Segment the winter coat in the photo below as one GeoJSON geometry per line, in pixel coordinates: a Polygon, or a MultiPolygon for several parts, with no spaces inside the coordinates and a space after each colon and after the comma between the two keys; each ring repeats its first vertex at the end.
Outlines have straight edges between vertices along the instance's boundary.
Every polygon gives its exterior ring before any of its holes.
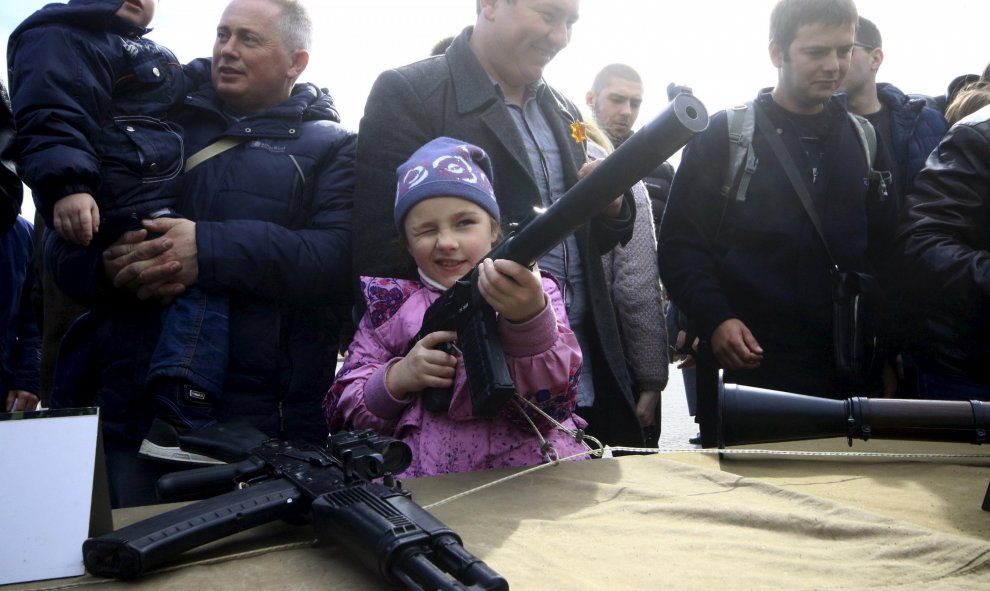
{"type": "MultiPolygon", "coordinates": [[[[99,204],[103,230],[126,223],[127,218],[175,204],[184,160],[182,130],[165,118],[181,104],[187,90],[182,68],[170,50],[142,36],[148,31],[115,16],[122,0],[72,0],[67,4],[50,4],[30,15],[10,36],[7,55],[13,111],[18,127],[19,162],[23,179],[30,188],[47,225],[52,228],[52,207],[59,198],[78,192],[90,193],[99,204]]],[[[98,236],[107,244],[117,237],[106,230],[98,236]]]]}
{"type": "MultiPolygon", "coordinates": [[[[244,138],[244,142],[201,163],[185,175],[180,209],[195,221],[200,289],[229,297],[230,356],[228,374],[219,410],[221,420],[244,417],[272,436],[323,442],[327,432],[320,407],[332,377],[338,350],[339,309],[351,305],[351,214],[356,135],[341,126],[330,96],[311,84],[297,84],[288,101],[230,124],[215,91],[207,84],[189,96],[180,118],[192,154],[223,137],[244,138]]],[[[93,269],[78,270],[101,262],[78,260],[79,250],[50,237],[47,243],[49,261],[61,288],[90,298],[104,317],[104,348],[121,344],[113,355],[99,350],[98,355],[129,362],[146,354],[149,337],[131,334],[136,330],[152,335],[159,309],[119,299],[107,300],[104,281],[87,283],[87,276],[104,277],[93,269]]],[[[100,385],[103,422],[140,424],[150,417],[150,406],[133,393],[141,391],[148,367],[146,359],[118,383],[100,385]]]]}
{"type": "MultiPolygon", "coordinates": [[[[325,411],[330,430],[370,428],[403,441],[411,447],[413,460],[403,476],[410,477],[528,465],[542,463],[541,443],[512,400],[494,418],[478,418],[471,415],[471,397],[462,360],[458,361],[450,406],[446,414],[436,414],[427,410],[417,394],[402,402],[392,397],[385,385],[385,375],[391,365],[406,355],[409,341],[420,329],[425,311],[441,292],[420,282],[400,279],[361,278],[367,306],[347,358],[325,401],[325,411]]],[[[499,317],[498,330],[517,392],[570,429],[584,427],[584,422],[573,415],[581,362],[581,351],[567,321],[566,312],[555,280],[544,276],[543,285],[550,302],[538,316],[517,325],[499,317]]],[[[531,409],[527,412],[562,458],[584,451],[584,446],[555,428],[531,409]]]]}
{"type": "Polygon", "coordinates": [[[192,153],[223,137],[243,138],[245,143],[205,161],[187,174],[180,210],[196,220],[200,288],[225,295],[230,299],[230,364],[221,413],[255,417],[267,433],[319,441],[327,435],[319,407],[335,369],[340,327],[339,311],[351,302],[351,216],[356,135],[342,127],[330,96],[312,84],[298,84],[287,102],[229,125],[217,96],[208,84],[188,98],[181,118],[192,153]]]}
{"type": "MultiPolygon", "coordinates": [[[[398,235],[392,221],[397,167],[422,145],[440,135],[456,138],[482,147],[492,159],[495,192],[499,202],[503,225],[519,222],[532,214],[534,207],[542,207],[539,187],[521,136],[502,98],[468,44],[473,29],[468,27],[454,40],[445,54],[381,73],[371,90],[361,122],[355,200],[355,225],[363,230],[355,235],[355,271],[362,276],[414,278],[414,273],[400,265],[401,253],[396,247],[394,256],[387,250],[398,235]]],[[[600,258],[619,241],[629,240],[633,220],[619,222],[599,215],[594,220],[578,229],[576,236],[588,290],[587,299],[592,318],[585,324],[594,328],[591,340],[593,351],[584,362],[593,364],[596,414],[603,419],[592,426],[597,436],[614,445],[642,445],[641,429],[635,414],[635,403],[622,349],[622,344],[600,258]]],[[[583,145],[572,139],[570,124],[582,118],[577,107],[548,85],[537,99],[561,150],[563,174],[568,187],[577,182],[577,168],[586,161],[583,145]]],[[[635,209],[630,195],[625,199],[630,210],[635,209]]]]}
{"type": "Polygon", "coordinates": [[[990,385],[990,278],[987,272],[990,264],[990,172],[990,107],[986,107],[955,124],[931,155],[907,196],[900,220],[895,250],[902,258],[903,274],[911,279],[905,286],[917,300],[916,318],[922,326],[922,334],[917,343],[916,362],[925,370],[947,374],[990,385]]]}
{"type": "Polygon", "coordinates": [[[30,304],[30,291],[34,280],[33,265],[33,225],[22,217],[18,217],[10,231],[0,234],[0,396],[5,402],[8,391],[14,389],[27,391],[37,395],[40,391],[40,336],[30,304]]]}
{"type": "MultiPolygon", "coordinates": [[[[663,310],[661,288],[656,260],[656,241],[650,196],[644,183],[637,183],[631,190],[636,203],[637,213],[632,238],[624,245],[618,245],[602,257],[606,279],[609,284],[622,339],[624,352],[636,393],[648,390],[660,392],[667,386],[669,365],[667,327],[663,310]]],[[[594,158],[604,158],[608,155],[599,145],[588,143],[589,155],[594,158]]]]}
{"type": "Polygon", "coordinates": [[[897,186],[907,188],[924,165],[928,157],[947,131],[948,125],[943,115],[937,111],[926,106],[923,100],[910,98],[892,84],[880,83],[877,87],[878,99],[891,111],[891,132],[893,144],[894,169],[901,171],[902,177],[897,186]]]}

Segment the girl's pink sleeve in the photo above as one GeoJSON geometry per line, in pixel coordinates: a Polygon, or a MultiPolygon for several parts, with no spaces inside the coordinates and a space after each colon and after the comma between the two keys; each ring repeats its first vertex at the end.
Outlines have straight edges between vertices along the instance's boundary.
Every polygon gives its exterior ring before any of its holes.
{"type": "Polygon", "coordinates": [[[384,379],[388,368],[401,358],[389,351],[365,316],[362,320],[351,344],[344,364],[330,388],[324,401],[324,411],[330,431],[370,428],[390,436],[394,431],[398,418],[407,407],[410,402],[398,401],[387,390],[384,379]]]}
{"type": "MultiPolygon", "coordinates": [[[[498,325],[503,346],[517,392],[532,402],[559,422],[568,418],[575,408],[578,382],[582,361],[581,350],[569,325],[564,304],[558,287],[553,279],[544,276],[543,283],[549,303],[540,314],[526,322],[516,324],[500,317],[498,325]]],[[[545,419],[540,418],[536,423],[547,427],[545,419]]]]}

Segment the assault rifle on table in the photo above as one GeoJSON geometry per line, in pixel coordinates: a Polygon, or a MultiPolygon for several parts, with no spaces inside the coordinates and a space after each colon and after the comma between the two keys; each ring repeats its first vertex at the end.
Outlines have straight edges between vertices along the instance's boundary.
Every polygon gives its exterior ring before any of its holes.
{"type": "MultiPolygon", "coordinates": [[[[990,404],[978,400],[956,401],[856,397],[838,400],[732,384],[724,384],[720,371],[718,379],[717,419],[715,425],[718,447],[838,437],[846,437],[851,447],[853,439],[888,439],[982,444],[987,442],[990,429],[990,404]]],[[[990,485],[981,506],[983,510],[990,511],[990,485]]],[[[702,430],[710,427],[702,423],[702,430]]]]}
{"type": "MultiPolygon", "coordinates": [[[[508,589],[507,581],[463,547],[460,537],[414,501],[391,476],[408,468],[412,453],[406,444],[368,430],[330,435],[325,448],[307,444],[294,445],[278,440],[265,440],[241,462],[190,470],[164,476],[158,483],[158,495],[164,500],[188,500],[230,489],[235,483],[243,488],[164,513],[83,543],[83,558],[87,570],[97,576],[130,579],[167,562],[184,551],[280,518],[297,521],[302,517],[311,519],[319,542],[336,543],[354,552],[367,565],[381,574],[389,583],[415,589],[499,591],[508,589]],[[382,485],[370,480],[382,478],[382,485]]],[[[208,454],[217,450],[193,444],[188,448],[208,454]]],[[[239,433],[256,434],[256,440],[266,437],[246,426],[239,433]]],[[[200,430],[201,442],[210,440],[207,429],[200,430]]]]}
{"type": "MultiPolygon", "coordinates": [[[[632,136],[542,213],[533,218],[490,251],[484,258],[511,260],[530,267],[541,257],[598,214],[612,201],[654,170],[708,125],[708,114],[703,104],[688,91],[676,96],[657,117],[632,136]]],[[[426,311],[421,329],[410,341],[409,350],[421,339],[432,332],[453,330],[457,332],[457,345],[463,355],[467,379],[472,395],[472,412],[475,416],[488,417],[496,415],[514,391],[495,323],[495,313],[478,291],[478,270],[474,269],[445,291],[426,311]]],[[[428,389],[421,394],[425,407],[434,412],[445,412],[451,401],[451,389],[428,389]]]]}

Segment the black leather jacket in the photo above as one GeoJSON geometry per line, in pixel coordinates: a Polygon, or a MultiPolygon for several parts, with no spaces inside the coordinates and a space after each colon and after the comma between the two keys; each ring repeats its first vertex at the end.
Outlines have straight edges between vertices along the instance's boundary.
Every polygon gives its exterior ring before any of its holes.
{"type": "Polygon", "coordinates": [[[911,284],[905,286],[915,299],[919,331],[916,340],[919,365],[924,369],[945,373],[983,383],[990,383],[990,225],[990,108],[985,108],[954,125],[930,157],[908,194],[897,232],[896,252],[903,257],[903,274],[911,284]]]}

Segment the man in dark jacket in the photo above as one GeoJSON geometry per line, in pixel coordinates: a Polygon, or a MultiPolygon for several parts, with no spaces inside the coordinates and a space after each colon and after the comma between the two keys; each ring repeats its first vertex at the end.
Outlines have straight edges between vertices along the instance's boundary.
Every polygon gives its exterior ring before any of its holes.
{"type": "Polygon", "coordinates": [[[842,270],[868,271],[869,209],[881,205],[868,201],[868,165],[855,128],[842,106],[832,99],[849,65],[857,15],[852,0],[780,0],[771,15],[770,59],[778,71],[778,85],[759,93],[755,102],[756,128],[751,140],[757,164],[746,192],[736,192],[742,174],[738,174],[724,197],[720,188],[727,165],[729,138],[725,111],[714,116],[708,129],[689,143],[676,174],[659,235],[659,266],[664,284],[726,372],[725,381],[828,397],[845,397],[852,388],[833,372],[830,274],[831,262],[822,241],[760,125],[768,121],[792,158],[818,212],[829,248],[842,270]]]}
{"type": "Polygon", "coordinates": [[[841,85],[845,92],[848,110],[869,120],[877,132],[880,150],[885,150],[886,159],[891,165],[894,195],[901,196],[924,165],[929,155],[948,129],[944,116],[939,112],[926,106],[923,100],[910,98],[896,87],[888,83],[876,83],[877,71],[884,61],[881,35],[875,24],[867,18],[859,17],[855,43],[851,54],[849,70],[841,85]]]}
{"type": "MultiPolygon", "coordinates": [[[[211,145],[211,155],[186,172],[183,209],[192,220],[162,219],[145,222],[146,230],[163,236],[142,242],[144,231],[130,234],[106,251],[108,274],[115,284],[144,297],[168,297],[193,284],[230,298],[230,364],[219,411],[221,421],[245,419],[274,437],[322,442],[326,435],[320,405],[335,370],[339,325],[334,310],[350,301],[350,247],[355,135],[341,127],[330,97],[314,85],[294,83],[307,65],[311,21],[295,0],[232,0],[221,18],[213,51],[212,82],[189,95],[181,117],[191,154],[211,145]]],[[[157,317],[154,306],[119,296],[96,333],[92,367],[106,368],[97,377],[102,417],[117,445],[118,462],[131,462],[151,419],[151,405],[142,383],[147,371],[147,333],[157,317]]],[[[137,481],[127,486],[127,473],[110,471],[118,505],[153,502],[150,485],[155,471],[142,461],[134,470],[137,481]]],[[[59,260],[57,243],[48,243],[61,278],[82,277],[71,260],[59,260]]],[[[88,293],[107,293],[106,284],[80,286],[88,293]]]]}
{"type": "Polygon", "coordinates": [[[30,302],[30,290],[33,283],[33,226],[24,218],[19,215],[12,229],[0,234],[0,397],[3,401],[0,407],[3,411],[24,410],[35,410],[39,402],[40,380],[39,370],[40,360],[40,336],[30,302]]]}
{"type": "MultiPolygon", "coordinates": [[[[395,242],[396,230],[391,222],[396,182],[395,171],[417,148],[439,136],[453,137],[482,147],[492,157],[495,190],[505,224],[520,222],[533,213],[534,207],[546,207],[577,181],[579,170],[587,162],[583,144],[571,139],[572,124],[580,120],[578,108],[542,80],[544,66],[569,43],[571,27],[578,17],[578,0],[518,1],[480,0],[476,25],[463,30],[443,55],[382,73],[371,90],[360,127],[354,222],[363,231],[355,236],[355,271],[364,276],[413,277],[415,271],[401,264],[402,252],[396,247],[394,256],[383,256],[382,247],[395,242]]],[[[642,444],[642,436],[600,256],[631,233],[634,211],[630,194],[610,212],[601,214],[540,261],[540,267],[554,274],[563,286],[570,320],[585,357],[577,413],[590,421],[590,431],[610,444],[642,444]]]]}
{"type": "MultiPolygon", "coordinates": [[[[849,70],[842,84],[848,110],[867,119],[875,128],[878,139],[878,147],[891,172],[890,194],[899,201],[925,163],[928,156],[946,132],[948,125],[942,113],[929,107],[919,98],[910,98],[892,84],[876,82],[878,70],[885,58],[881,35],[876,25],[868,19],[859,17],[856,33],[856,41],[851,54],[849,70]]],[[[885,282],[888,287],[888,312],[890,329],[887,334],[889,359],[884,381],[885,392],[899,397],[914,396],[915,389],[913,356],[908,353],[908,344],[917,337],[912,330],[903,294],[891,289],[897,278],[896,274],[885,282]]],[[[882,242],[889,243],[892,239],[892,232],[882,242]]]]}
{"type": "Polygon", "coordinates": [[[990,262],[990,159],[990,107],[985,107],[954,125],[929,158],[908,194],[899,224],[895,252],[902,257],[903,271],[913,277],[909,285],[920,305],[915,314],[924,331],[914,358],[918,366],[919,395],[924,398],[990,401],[990,277],[986,271],[990,262]]]}

